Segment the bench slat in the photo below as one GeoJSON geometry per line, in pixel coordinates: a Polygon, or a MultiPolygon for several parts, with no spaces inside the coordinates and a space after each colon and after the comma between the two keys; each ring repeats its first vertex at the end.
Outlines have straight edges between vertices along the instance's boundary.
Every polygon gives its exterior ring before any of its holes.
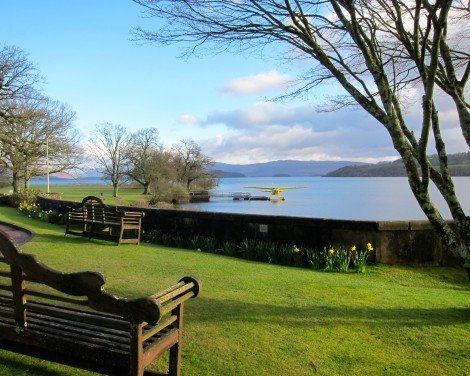
{"type": "Polygon", "coordinates": [[[175,297],[187,291],[192,289],[195,285],[193,282],[189,282],[180,287],[179,287],[156,299],[160,304],[162,304],[175,297]]]}
{"type": "Polygon", "coordinates": [[[11,292],[12,291],[12,287],[7,285],[0,284],[0,290],[9,291],[11,292]]]}
{"type": "Polygon", "coordinates": [[[57,307],[46,306],[38,304],[33,304],[30,302],[26,302],[26,308],[27,310],[31,309],[32,312],[41,313],[46,315],[50,315],[54,317],[62,317],[66,318],[68,317],[73,318],[73,320],[96,325],[123,330],[125,330],[129,326],[128,322],[118,318],[114,318],[104,317],[98,315],[94,315],[94,312],[87,313],[85,312],[79,312],[62,307],[56,306],[57,307]]]}
{"type": "Polygon", "coordinates": [[[165,328],[169,327],[172,323],[176,322],[178,318],[177,317],[176,315],[172,315],[158,325],[145,331],[143,335],[142,336],[143,341],[147,340],[165,328]]]}
{"type": "Polygon", "coordinates": [[[162,313],[163,315],[169,312],[170,312],[181,304],[185,301],[195,296],[195,292],[191,291],[174,300],[170,303],[163,307],[162,313]]]}
{"type": "Polygon", "coordinates": [[[129,352],[129,345],[124,342],[119,336],[112,336],[102,331],[93,331],[80,327],[74,326],[72,321],[67,325],[63,324],[58,326],[56,323],[44,320],[45,316],[31,316],[28,320],[28,326],[27,331],[31,336],[33,332],[39,335],[55,336],[60,337],[67,341],[72,342],[80,341],[81,343],[88,344],[88,346],[100,346],[105,347],[113,351],[129,352]]]}

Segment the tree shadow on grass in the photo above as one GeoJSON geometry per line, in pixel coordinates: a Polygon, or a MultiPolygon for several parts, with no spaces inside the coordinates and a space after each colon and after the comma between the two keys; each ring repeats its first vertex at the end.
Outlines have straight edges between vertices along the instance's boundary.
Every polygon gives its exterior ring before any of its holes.
{"type": "Polygon", "coordinates": [[[407,327],[443,327],[470,324],[470,307],[428,308],[380,308],[341,306],[309,305],[303,307],[293,306],[280,306],[222,299],[213,299],[200,296],[192,303],[191,314],[191,320],[202,322],[228,322],[232,321],[278,324],[293,327],[301,327],[345,325],[365,324],[374,327],[400,328],[407,327]]]}
{"type": "Polygon", "coordinates": [[[113,247],[117,247],[117,243],[113,241],[108,241],[96,239],[90,239],[86,237],[71,235],[66,236],[62,234],[58,235],[59,234],[39,234],[34,237],[34,243],[53,243],[55,244],[60,243],[74,245],[81,245],[88,246],[97,245],[101,246],[105,245],[113,247]]]}
{"type": "Polygon", "coordinates": [[[21,355],[15,354],[3,349],[2,349],[0,341],[0,373],[6,375],[25,375],[48,376],[63,376],[64,372],[57,371],[52,369],[43,361],[21,355]]]}

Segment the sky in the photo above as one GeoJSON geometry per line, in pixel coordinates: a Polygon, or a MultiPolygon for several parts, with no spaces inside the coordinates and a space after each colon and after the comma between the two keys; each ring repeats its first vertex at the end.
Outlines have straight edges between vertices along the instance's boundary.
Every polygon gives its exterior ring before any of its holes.
{"type": "MultiPolygon", "coordinates": [[[[269,56],[223,54],[181,58],[181,46],[160,46],[132,41],[132,27],[156,28],[157,20],[145,18],[141,7],[129,0],[89,0],[71,1],[49,0],[3,0],[1,5],[0,44],[17,46],[23,50],[45,78],[43,88],[46,95],[69,105],[76,113],[75,125],[81,132],[83,144],[89,142],[97,124],[105,122],[122,125],[132,133],[144,128],[157,127],[161,142],[168,147],[185,139],[192,139],[200,145],[204,153],[218,162],[243,164],[292,159],[303,160],[338,160],[376,162],[396,159],[398,156],[384,127],[363,111],[344,110],[331,113],[318,112],[317,108],[325,94],[335,93],[336,87],[320,88],[307,97],[283,101],[273,100],[286,92],[289,82],[295,78],[300,68],[294,64],[287,65],[269,56]]],[[[448,153],[468,151],[458,127],[456,112],[444,102],[445,123],[444,128],[448,153]]],[[[410,106],[408,116],[412,120],[420,108],[410,106]]]]}

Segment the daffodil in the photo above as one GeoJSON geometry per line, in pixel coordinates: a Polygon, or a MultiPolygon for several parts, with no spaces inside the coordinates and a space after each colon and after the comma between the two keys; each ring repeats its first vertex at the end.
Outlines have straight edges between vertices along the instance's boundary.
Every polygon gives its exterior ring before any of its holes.
{"type": "Polygon", "coordinates": [[[293,252],[298,253],[300,250],[295,244],[293,247],[293,252]]]}
{"type": "Polygon", "coordinates": [[[367,248],[369,252],[373,251],[374,248],[373,248],[371,243],[367,243],[367,248]]]}
{"type": "Polygon", "coordinates": [[[330,250],[329,248],[329,252],[330,254],[334,254],[335,252],[335,251],[332,247],[330,250]]]}
{"type": "Polygon", "coordinates": [[[354,245],[351,249],[352,252],[355,252],[356,250],[356,246],[354,245]]]}

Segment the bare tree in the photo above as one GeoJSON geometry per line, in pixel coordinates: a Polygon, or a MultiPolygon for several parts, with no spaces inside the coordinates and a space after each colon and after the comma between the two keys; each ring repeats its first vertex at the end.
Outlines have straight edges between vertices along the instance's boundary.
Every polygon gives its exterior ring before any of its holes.
{"type": "Polygon", "coordinates": [[[39,98],[41,99],[16,101],[9,106],[8,117],[0,117],[0,165],[10,173],[14,192],[18,191],[22,183],[28,189],[31,178],[38,176],[43,176],[49,173],[71,171],[77,168],[81,161],[82,150],[78,145],[78,137],[73,125],[75,114],[67,105],[47,98],[39,98]]]}
{"type": "Polygon", "coordinates": [[[14,46],[4,46],[0,48],[0,118],[6,118],[14,107],[15,101],[20,100],[24,101],[32,98],[36,98],[38,94],[38,89],[42,79],[33,63],[29,61],[26,54],[21,50],[14,46]]]}
{"type": "Polygon", "coordinates": [[[213,165],[213,160],[202,152],[201,148],[194,140],[186,139],[173,146],[173,168],[176,175],[176,181],[185,185],[188,190],[192,188],[196,189],[201,188],[210,188],[215,185],[215,178],[207,169],[207,167],[213,165]],[[212,182],[208,187],[208,181],[212,182]]]}
{"type": "Polygon", "coordinates": [[[145,195],[150,194],[149,189],[150,183],[158,179],[161,167],[158,162],[158,155],[162,153],[163,147],[159,140],[159,133],[157,128],[146,128],[130,135],[127,141],[128,147],[127,146],[126,165],[126,174],[133,180],[143,186],[145,195]]]}
{"type": "Polygon", "coordinates": [[[166,21],[158,31],[151,31],[138,28],[134,30],[138,38],[162,44],[185,43],[189,53],[207,47],[216,51],[249,51],[259,49],[265,51],[272,44],[289,59],[310,62],[311,69],[301,78],[302,84],[292,95],[308,92],[321,84],[331,81],[339,83],[347,95],[334,99],[329,109],[338,109],[351,104],[358,105],[375,118],[388,132],[395,148],[404,161],[411,189],[418,203],[448,248],[468,269],[470,278],[470,218],[465,213],[459,201],[447,163],[446,145],[442,134],[436,94],[444,92],[454,103],[463,137],[470,147],[470,105],[466,97],[470,71],[470,7],[465,1],[437,0],[258,0],[243,1],[229,0],[200,1],[178,0],[133,0],[144,7],[148,15],[166,21]],[[405,90],[413,89],[422,100],[421,122],[418,129],[404,117],[405,90]],[[430,198],[429,186],[432,180],[448,205],[455,225],[448,224],[430,198]],[[427,155],[429,148],[434,148],[439,158],[440,168],[433,168],[427,155]]]}
{"type": "Polygon", "coordinates": [[[26,189],[32,177],[45,175],[49,167],[49,173],[71,171],[79,166],[82,154],[78,142],[77,132],[72,125],[76,114],[66,105],[46,97],[41,93],[40,86],[43,79],[34,65],[23,51],[14,46],[2,46],[0,50],[0,166],[12,180],[13,189],[16,193],[22,183],[26,189]]]}
{"type": "Polygon", "coordinates": [[[126,141],[128,136],[126,127],[119,125],[106,122],[96,126],[94,138],[91,143],[93,148],[90,151],[99,167],[102,175],[104,179],[110,180],[113,186],[113,197],[118,197],[118,191],[120,186],[127,181],[126,168],[126,162],[127,146],[126,141]]]}

